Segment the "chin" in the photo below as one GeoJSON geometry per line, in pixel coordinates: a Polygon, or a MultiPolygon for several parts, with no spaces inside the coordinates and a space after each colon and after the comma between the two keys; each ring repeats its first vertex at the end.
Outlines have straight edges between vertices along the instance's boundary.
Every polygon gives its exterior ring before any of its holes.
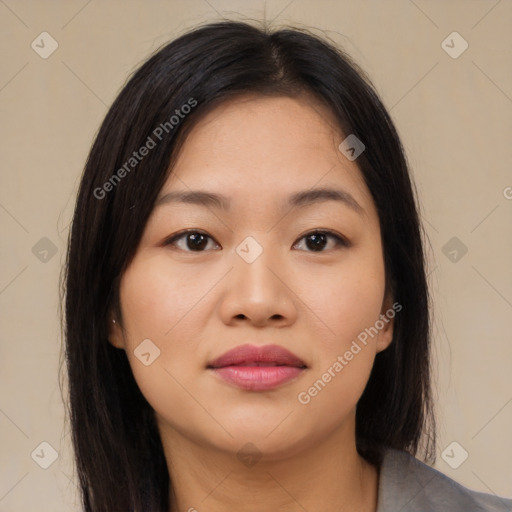
{"type": "MultiPolygon", "coordinates": [[[[317,442],[313,433],[297,429],[297,422],[284,420],[285,415],[280,417],[278,421],[264,421],[254,422],[243,423],[229,425],[224,423],[225,427],[233,437],[224,436],[216,439],[219,449],[229,451],[240,457],[246,452],[255,451],[267,461],[281,460],[294,455],[317,442]]],[[[217,444],[214,440],[210,439],[213,444],[217,444]]]]}

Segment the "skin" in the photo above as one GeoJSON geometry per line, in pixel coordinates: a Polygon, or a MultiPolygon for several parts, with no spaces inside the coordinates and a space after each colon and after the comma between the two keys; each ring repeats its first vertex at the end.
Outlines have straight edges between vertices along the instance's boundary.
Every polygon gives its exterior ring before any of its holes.
{"type": "Polygon", "coordinates": [[[357,454],[355,440],[355,408],[369,377],[376,354],[390,346],[394,323],[390,320],[306,406],[296,396],[307,390],[349,349],[353,340],[391,307],[392,299],[386,294],[384,262],[378,215],[356,161],[349,161],[337,148],[345,136],[340,132],[330,112],[309,97],[246,97],[225,102],[201,119],[190,132],[159,198],[172,191],[205,190],[229,196],[232,205],[227,212],[205,204],[164,203],[154,208],[137,251],[120,284],[122,320],[112,323],[109,342],[126,352],[138,386],[155,411],[173,488],[171,495],[172,510],[206,512],[280,510],[286,512],[309,510],[376,512],[379,471],[357,454]],[[246,391],[224,382],[205,366],[231,348],[247,343],[256,345],[277,344],[290,350],[308,365],[298,377],[270,391],[246,391]],[[359,212],[342,202],[327,200],[291,210],[280,206],[289,195],[315,187],[331,187],[347,191],[362,208],[359,212]],[[168,246],[164,241],[184,229],[196,229],[209,234],[201,251],[194,251],[186,236],[168,246]],[[325,246],[316,252],[306,236],[321,229],[334,231],[349,240],[350,246],[337,246],[335,239],[327,237],[325,246]],[[147,367],[133,353],[142,340],[149,338],[160,350],[160,356],[147,367]],[[238,245],[250,235],[264,250],[254,262],[248,263],[235,252],[238,245]],[[250,441],[262,457],[251,467],[237,459],[237,453],[250,441]]]}

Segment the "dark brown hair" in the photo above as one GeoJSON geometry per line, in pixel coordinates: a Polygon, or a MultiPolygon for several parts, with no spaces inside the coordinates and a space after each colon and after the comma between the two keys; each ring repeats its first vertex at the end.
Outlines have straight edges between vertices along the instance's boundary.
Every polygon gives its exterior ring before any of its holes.
{"type": "Polygon", "coordinates": [[[190,128],[212,107],[237,95],[248,94],[314,97],[329,108],[344,134],[355,134],[367,147],[356,161],[375,202],[380,221],[387,282],[402,310],[395,318],[394,339],[389,348],[377,355],[371,375],[356,410],[356,440],[359,454],[377,465],[386,446],[416,454],[424,439],[425,460],[432,459],[435,447],[435,428],[430,385],[430,354],[429,303],[419,217],[405,156],[395,127],[365,74],[341,51],[332,44],[303,30],[285,29],[274,31],[238,22],[220,22],[196,28],[163,47],[137,70],[115,100],[100,128],[88,158],[79,189],[70,236],[64,278],[65,300],[65,350],[69,390],[69,410],[74,450],[84,510],[88,512],[168,511],[170,480],[152,408],[139,391],[124,351],[114,348],[108,341],[108,313],[114,311],[122,324],[119,300],[119,282],[136,250],[155,201],[172,167],[172,161],[190,128]],[[149,142],[149,138],[157,142],[143,159],[132,161],[133,153],[149,142]],[[175,123],[170,119],[187,104],[193,107],[175,123]],[[161,140],[156,141],[155,128],[165,126],[161,140]]]}

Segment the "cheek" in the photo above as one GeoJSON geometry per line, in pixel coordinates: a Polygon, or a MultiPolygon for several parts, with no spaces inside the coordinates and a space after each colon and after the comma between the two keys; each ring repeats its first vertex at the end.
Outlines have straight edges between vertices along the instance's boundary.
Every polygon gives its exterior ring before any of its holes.
{"type": "MultiPolygon", "coordinates": [[[[198,279],[190,279],[190,273],[176,272],[161,258],[147,258],[138,256],[132,263],[123,276],[120,289],[120,296],[125,334],[125,350],[136,382],[140,390],[153,409],[159,414],[166,415],[168,423],[172,424],[180,419],[173,414],[169,415],[169,410],[180,411],[179,417],[192,418],[198,415],[197,405],[190,397],[189,392],[197,394],[187,381],[190,375],[196,375],[202,361],[197,358],[198,332],[202,327],[199,323],[199,313],[201,309],[201,299],[211,286],[198,279]]],[[[200,416],[196,421],[205,421],[200,416]]]]}
{"type": "Polygon", "coordinates": [[[372,327],[379,318],[385,291],[385,274],[383,261],[379,252],[374,250],[349,253],[343,263],[334,267],[329,272],[321,268],[308,272],[303,272],[304,277],[301,281],[300,295],[321,323],[323,331],[325,335],[322,339],[326,353],[332,355],[333,350],[341,350],[367,328],[372,327]]]}
{"type": "Polygon", "coordinates": [[[307,428],[318,429],[315,423],[321,417],[322,425],[321,432],[328,432],[337,426],[354,410],[368,382],[376,353],[375,343],[378,337],[368,335],[368,328],[374,326],[379,317],[385,287],[376,284],[375,276],[358,276],[351,273],[329,281],[330,292],[328,300],[317,300],[319,316],[326,325],[317,339],[314,362],[308,376],[304,381],[295,399],[302,412],[303,420],[307,428]]]}
{"type": "Polygon", "coordinates": [[[168,350],[171,338],[175,344],[193,349],[191,345],[195,339],[187,329],[197,324],[190,321],[190,315],[194,316],[194,312],[201,309],[201,300],[212,286],[209,278],[199,279],[197,272],[182,270],[175,266],[169,265],[165,258],[156,257],[154,258],[140,258],[134,261],[123,277],[120,290],[123,318],[128,331],[130,344],[146,338],[152,339],[163,349],[168,350]]]}
{"type": "Polygon", "coordinates": [[[385,289],[385,275],[383,261],[378,250],[358,253],[347,257],[346,261],[330,273],[323,271],[312,273],[302,280],[303,286],[301,296],[314,315],[309,315],[313,322],[319,319],[318,327],[312,327],[311,333],[315,338],[314,362],[310,377],[302,391],[307,392],[304,401],[311,399],[310,413],[317,409],[319,415],[323,407],[332,407],[335,402],[340,414],[354,407],[365,387],[369,377],[376,353],[376,342],[378,338],[374,327],[380,316],[385,289]]]}
{"type": "Polygon", "coordinates": [[[120,295],[125,333],[125,349],[136,380],[143,393],[153,385],[158,386],[160,381],[167,383],[163,386],[167,389],[172,378],[169,374],[178,376],[192,370],[194,364],[199,364],[196,355],[198,339],[196,332],[202,326],[193,320],[199,320],[196,315],[201,308],[201,298],[208,290],[207,284],[198,279],[191,281],[187,274],[175,272],[162,258],[142,258],[134,260],[123,276],[120,289],[120,295]],[[143,353],[149,353],[145,362],[154,361],[146,367],[140,359],[142,346],[146,347],[143,353]]]}

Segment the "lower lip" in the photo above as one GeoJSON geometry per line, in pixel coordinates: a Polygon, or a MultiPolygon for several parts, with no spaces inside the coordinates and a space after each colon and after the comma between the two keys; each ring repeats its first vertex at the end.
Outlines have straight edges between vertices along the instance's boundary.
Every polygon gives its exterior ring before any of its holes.
{"type": "Polygon", "coordinates": [[[273,389],[297,377],[304,370],[302,368],[287,366],[226,366],[228,367],[216,368],[212,370],[224,380],[241,388],[246,390],[257,391],[263,391],[273,389]]]}

